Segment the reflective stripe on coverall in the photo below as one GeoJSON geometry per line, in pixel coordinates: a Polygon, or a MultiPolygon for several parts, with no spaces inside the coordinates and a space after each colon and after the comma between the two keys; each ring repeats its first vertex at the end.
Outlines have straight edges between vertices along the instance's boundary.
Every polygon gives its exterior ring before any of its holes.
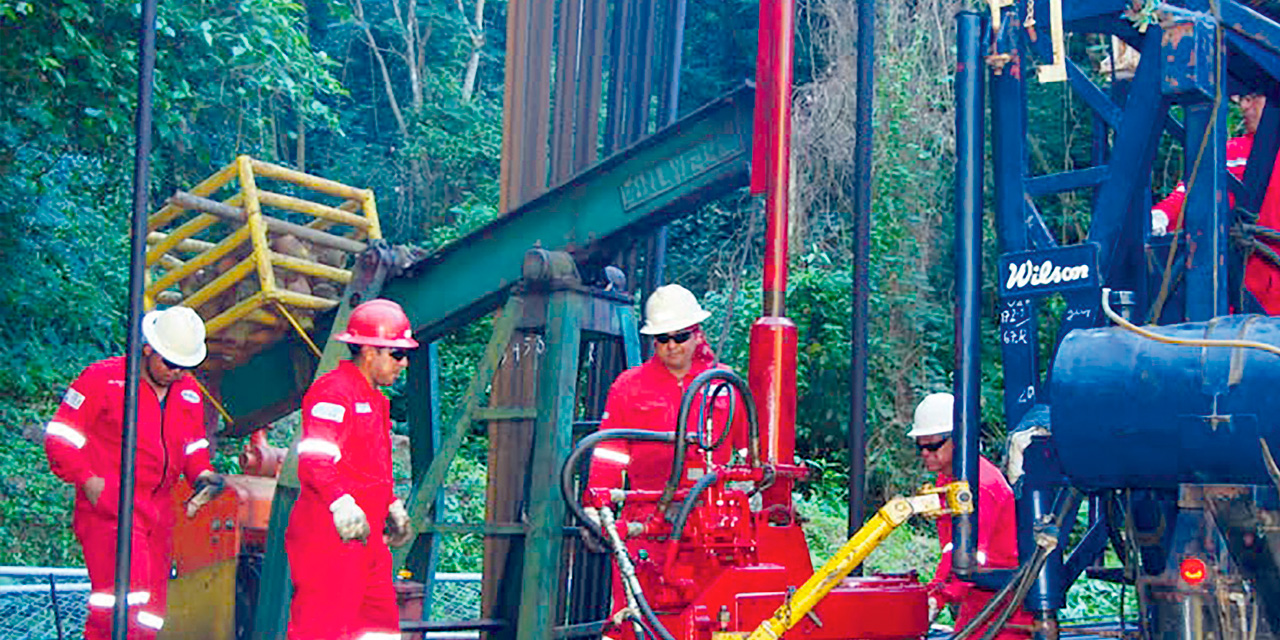
{"type": "Polygon", "coordinates": [[[285,538],[294,588],[288,635],[291,640],[331,640],[399,638],[399,615],[392,579],[391,554],[382,536],[389,507],[394,499],[391,454],[389,400],[369,383],[353,362],[344,359],[336,369],[318,379],[307,392],[303,404],[302,437],[298,444],[298,476],[302,487],[285,538]],[[341,541],[328,506],[344,494],[351,495],[367,516],[371,534],[366,541],[341,541]]]}
{"type": "MultiPolygon", "coordinates": [[[[1003,569],[1018,567],[1018,558],[1015,504],[1012,491],[1000,470],[985,457],[979,456],[979,517],[976,558],[980,568],[1003,569]]],[[[992,597],[993,593],[976,587],[951,575],[952,541],[952,524],[950,516],[938,518],[938,531],[942,552],[933,580],[928,585],[930,597],[939,599],[940,604],[959,603],[960,609],[955,621],[957,631],[975,617],[992,597]]],[[[1014,640],[1028,637],[1030,633],[1006,627],[997,636],[997,640],[1014,640]]],[[[1028,611],[1020,609],[1007,624],[1028,627],[1033,621],[1028,611]]],[[[935,485],[942,486],[955,480],[948,474],[938,474],[935,485]]],[[[973,637],[981,637],[986,631],[986,625],[978,629],[973,637]]]]}
{"type": "MultiPolygon", "coordinates": [[[[91,584],[85,633],[86,640],[108,640],[111,635],[111,619],[114,596],[115,551],[119,509],[120,453],[123,426],[125,359],[122,355],[92,364],[71,384],[45,432],[46,452],[54,474],[77,487],[73,531],[82,545],[91,584]],[[103,477],[106,485],[96,505],[92,505],[79,487],[91,477],[103,477]]],[[[170,567],[171,542],[175,516],[171,491],[181,474],[190,481],[211,468],[203,421],[203,401],[197,385],[188,373],[169,387],[163,403],[144,379],[139,383],[131,571],[128,624],[130,638],[152,638],[163,624],[170,567]]]]}

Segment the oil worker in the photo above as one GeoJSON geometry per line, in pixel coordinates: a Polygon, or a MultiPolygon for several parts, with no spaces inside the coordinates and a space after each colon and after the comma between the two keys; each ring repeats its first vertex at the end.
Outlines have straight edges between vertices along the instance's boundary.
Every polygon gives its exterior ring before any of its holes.
{"type": "MultiPolygon", "coordinates": [[[[711,315],[703,309],[693,294],[680,285],[670,284],[657,288],[648,298],[645,308],[645,323],[639,332],[653,338],[653,356],[645,362],[622,373],[611,385],[600,429],[624,428],[671,432],[675,429],[683,393],[696,376],[712,368],[724,368],[717,360],[700,325],[711,315]]],[[[673,446],[662,443],[631,443],[625,440],[607,440],[594,448],[587,488],[624,488],[661,491],[670,477],[673,459],[673,446]]],[[[660,573],[667,547],[665,543],[634,540],[629,544],[637,573],[643,580],[645,573],[660,573]]],[[[734,451],[746,446],[745,410],[738,399],[728,440],[713,451],[713,462],[728,464],[734,451]]],[[[691,445],[687,450],[682,487],[690,486],[705,473],[704,453],[691,445]]],[[[713,430],[723,429],[728,418],[729,404],[736,393],[713,393],[714,403],[711,420],[713,430]]],[[[653,514],[652,504],[627,504],[618,520],[643,521],[653,514]]],[[[620,581],[614,576],[614,609],[627,605],[620,581]]],[[[689,433],[696,433],[696,408],[689,416],[689,433]]]]}
{"type": "MultiPolygon", "coordinates": [[[[164,622],[175,516],[172,490],[181,475],[196,489],[186,508],[188,518],[220,493],[225,482],[212,468],[205,434],[203,401],[198,385],[188,372],[206,358],[205,324],[193,310],[184,306],[148,312],[142,320],[143,345],[136,421],[137,435],[132,525],[131,578],[126,598],[128,638],[154,638],[164,622]]],[[[86,640],[108,640],[112,635],[112,613],[115,602],[115,572],[126,361],[123,355],[94,363],[85,369],[67,390],[45,433],[45,448],[53,473],[76,487],[73,531],[82,546],[91,584],[85,633],[86,640]]]]}
{"type": "MultiPolygon", "coordinates": [[[[1257,94],[1233,97],[1240,109],[1245,131],[1244,135],[1228,139],[1226,146],[1226,162],[1228,171],[1237,179],[1243,180],[1247,162],[1266,103],[1265,96],[1257,94]]],[[[1280,315],[1280,267],[1255,253],[1247,258],[1243,285],[1254,297],[1267,314],[1280,315]]],[[[1174,190],[1152,208],[1152,235],[1160,236],[1182,228],[1182,211],[1186,198],[1186,185],[1180,181],[1174,190]]],[[[1258,218],[1258,224],[1273,229],[1280,229],[1280,184],[1276,183],[1280,172],[1273,172],[1258,218]]],[[[1234,206],[1234,195],[1228,199],[1234,206]]]]}
{"type": "Polygon", "coordinates": [[[417,347],[408,318],[397,303],[379,298],[353,308],[346,329],[335,338],[349,345],[351,357],[313,383],[303,400],[302,436],[297,446],[300,491],[285,538],[294,588],[288,633],[290,640],[397,640],[401,637],[389,545],[398,546],[408,543],[413,535],[404,503],[393,494],[389,402],[378,388],[393,384],[408,365],[409,350],[417,347]]]}
{"type": "MultiPolygon", "coordinates": [[[[1018,566],[1015,502],[1012,490],[1000,470],[984,456],[978,456],[978,487],[979,514],[976,559],[980,569],[1012,569],[1018,566]]],[[[907,436],[913,439],[927,470],[937,475],[935,483],[939,487],[955,480],[951,475],[954,446],[952,438],[954,396],[948,393],[935,393],[924,398],[915,409],[913,424],[907,436]]],[[[994,594],[959,579],[951,574],[952,554],[952,525],[950,517],[938,518],[938,532],[942,553],[933,579],[928,586],[930,615],[931,621],[944,604],[959,604],[959,611],[955,619],[957,629],[961,628],[977,615],[994,594]]],[[[1019,610],[997,637],[1001,640],[1014,640],[1028,637],[1032,619],[1027,611],[1019,610]]],[[[974,638],[985,634],[985,627],[979,627],[974,638]]]]}

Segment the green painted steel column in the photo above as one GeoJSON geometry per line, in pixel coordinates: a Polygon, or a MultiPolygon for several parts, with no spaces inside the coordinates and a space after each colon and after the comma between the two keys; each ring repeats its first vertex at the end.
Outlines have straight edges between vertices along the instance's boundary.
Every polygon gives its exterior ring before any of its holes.
{"type": "MultiPolygon", "coordinates": [[[[415,483],[420,481],[435,458],[440,438],[439,401],[439,364],[437,344],[431,341],[410,358],[406,393],[408,398],[412,479],[415,483]]],[[[406,568],[412,573],[413,579],[424,583],[423,608],[423,620],[430,617],[435,569],[437,564],[439,536],[423,532],[410,547],[406,568]]],[[[437,491],[433,512],[439,517],[443,509],[443,492],[437,491]]],[[[414,527],[422,532],[423,521],[415,521],[414,527]]]]}
{"type": "MultiPolygon", "coordinates": [[[[426,523],[439,492],[442,488],[449,467],[458,452],[490,385],[495,370],[506,348],[515,327],[523,313],[524,299],[513,295],[507,302],[500,317],[496,320],[489,343],[464,396],[463,404],[450,415],[449,425],[439,442],[434,456],[421,477],[417,479],[406,503],[412,522],[420,524],[426,523]]],[[[403,566],[409,547],[392,550],[394,567],[403,566]]]]}
{"type": "Polygon", "coordinates": [[[619,323],[619,332],[624,348],[626,368],[630,368],[642,364],[641,347],[634,310],[629,307],[619,306],[617,312],[619,323]]]}
{"type": "Polygon", "coordinates": [[[557,291],[549,294],[547,306],[546,350],[539,374],[538,385],[538,416],[535,423],[534,446],[530,463],[530,481],[527,497],[528,528],[525,540],[521,599],[517,628],[518,640],[551,640],[558,618],[560,596],[562,588],[561,561],[565,507],[558,491],[559,472],[571,446],[580,348],[580,317],[584,306],[581,294],[570,291],[557,291]]]}

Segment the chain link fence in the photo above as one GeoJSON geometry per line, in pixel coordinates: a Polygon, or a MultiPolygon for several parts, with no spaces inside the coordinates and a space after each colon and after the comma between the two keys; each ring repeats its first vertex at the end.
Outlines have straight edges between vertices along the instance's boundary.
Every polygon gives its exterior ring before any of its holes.
{"type": "MultiPolygon", "coordinates": [[[[7,567],[0,567],[0,640],[82,640],[90,588],[86,570],[75,568],[7,567]]],[[[429,619],[443,621],[479,619],[481,602],[481,573],[441,573],[436,576],[430,599],[429,619]]],[[[476,637],[473,632],[462,636],[476,637]]],[[[448,637],[463,637],[450,633],[448,637]]]]}
{"type": "Polygon", "coordinates": [[[85,621],[87,601],[90,590],[87,571],[82,569],[19,567],[0,567],[0,640],[47,640],[52,639],[81,640],[85,621]]]}

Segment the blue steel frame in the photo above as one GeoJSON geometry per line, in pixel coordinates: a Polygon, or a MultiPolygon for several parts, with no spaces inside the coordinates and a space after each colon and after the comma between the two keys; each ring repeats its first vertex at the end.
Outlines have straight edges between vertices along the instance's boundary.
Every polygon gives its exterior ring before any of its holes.
{"type": "MultiPolygon", "coordinates": [[[[1000,255],[999,319],[1005,385],[1004,406],[1009,428],[1017,426],[1034,406],[1050,404],[1048,381],[1042,377],[1038,320],[1045,295],[1060,293],[1066,302],[1055,345],[1071,330],[1104,325],[1100,306],[1101,288],[1132,292],[1132,315],[1139,323],[1199,321],[1234,312],[1258,311],[1256,303],[1241,287],[1244,259],[1228,240],[1233,224],[1254,220],[1269,182],[1280,141],[1280,22],[1236,0],[1169,0],[1156,4],[1160,19],[1141,28],[1124,14],[1133,6],[1129,0],[1060,0],[1065,34],[1116,36],[1141,52],[1141,63],[1123,90],[1100,86],[1078,65],[1066,59],[1066,80],[1075,97],[1094,113],[1093,166],[1045,175],[1032,175],[1028,163],[1027,83],[1036,81],[1036,66],[1052,62],[1050,0],[1016,0],[1000,9],[999,31],[989,33],[988,56],[994,215],[1000,255]],[[1163,134],[1180,138],[1186,151],[1184,182],[1191,185],[1185,209],[1185,231],[1175,238],[1151,236],[1152,168],[1163,134]],[[1260,92],[1270,97],[1242,181],[1228,174],[1225,155],[1230,95],[1260,92]],[[1037,199],[1080,188],[1091,190],[1091,220],[1085,243],[1061,248],[1037,207],[1037,199]],[[1010,287],[1014,269],[1022,262],[1089,267],[1089,276],[1047,286],[1010,287]],[[1169,251],[1176,251],[1170,277],[1163,277],[1169,251]],[[1182,108],[1182,123],[1170,113],[1173,106],[1182,108]]],[[[1062,606],[1065,590],[1106,548],[1108,527],[1104,510],[1066,560],[1057,552],[1025,603],[1043,614],[1062,606]]],[[[1018,507],[1023,525],[1054,510],[1055,493],[1067,481],[1051,466],[1028,469],[1018,507]]]]}
{"type": "MultiPolygon", "coordinates": [[[[1227,192],[1240,195],[1239,209],[1258,211],[1280,140],[1280,99],[1272,99],[1259,129],[1244,182],[1234,179],[1225,169],[1226,118],[1232,93],[1259,92],[1278,97],[1276,80],[1280,75],[1280,23],[1235,0],[1177,0],[1163,4],[1164,24],[1152,23],[1142,32],[1123,14],[1131,5],[1125,0],[1063,0],[1062,7],[1065,33],[1115,35],[1144,54],[1124,96],[1114,96],[1068,58],[1067,81],[1076,97],[1093,111],[1095,124],[1111,134],[1095,136],[1094,166],[1054,174],[1032,175],[1028,167],[1027,82],[1035,82],[1035,65],[1051,63],[1050,2],[1020,0],[1002,8],[1000,26],[989,56],[995,222],[1000,253],[1053,257],[1059,244],[1038,210],[1036,199],[1071,190],[1092,189],[1092,220],[1087,239],[1097,250],[1098,277],[1062,292],[1067,304],[1058,337],[1074,329],[1100,326],[1100,286],[1134,292],[1134,308],[1143,321],[1156,297],[1168,243],[1150,237],[1151,171],[1163,133],[1181,137],[1188,152],[1185,165],[1189,179],[1202,138],[1208,135],[1187,204],[1186,233],[1180,238],[1178,307],[1162,315],[1161,322],[1203,320],[1251,306],[1230,299],[1243,262],[1229,247],[1228,231],[1237,213],[1228,208],[1227,192]],[[1033,40],[1026,25],[1030,7],[1040,31],[1033,40]],[[1179,124],[1169,113],[1172,105],[1182,106],[1185,122],[1179,124]],[[1198,259],[1183,261],[1187,246],[1194,246],[1198,259]],[[1158,253],[1159,260],[1148,260],[1148,249],[1158,253]]],[[[1001,335],[1014,328],[1002,341],[1005,376],[1005,409],[1009,425],[1016,425],[1033,405],[1049,402],[1041,375],[1037,320],[1042,295],[1014,295],[1001,289],[1001,335]]]]}

